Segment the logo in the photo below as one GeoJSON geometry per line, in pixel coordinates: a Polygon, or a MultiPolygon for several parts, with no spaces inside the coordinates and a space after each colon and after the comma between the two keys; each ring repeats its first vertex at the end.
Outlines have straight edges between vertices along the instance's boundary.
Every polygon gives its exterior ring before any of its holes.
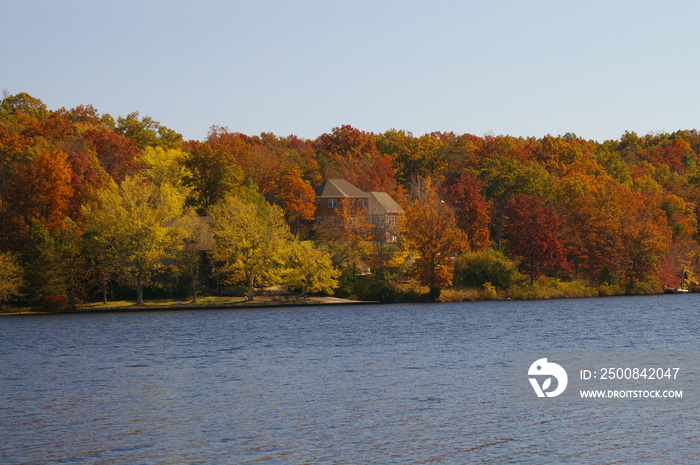
{"type": "Polygon", "coordinates": [[[528,375],[533,377],[528,378],[538,397],[556,397],[563,393],[567,386],[568,382],[568,377],[566,372],[560,365],[547,361],[547,358],[543,358],[534,362],[530,367],[528,371],[528,375]],[[548,392],[552,385],[552,378],[556,379],[556,388],[548,392]],[[541,385],[539,380],[543,380],[541,385]]]}

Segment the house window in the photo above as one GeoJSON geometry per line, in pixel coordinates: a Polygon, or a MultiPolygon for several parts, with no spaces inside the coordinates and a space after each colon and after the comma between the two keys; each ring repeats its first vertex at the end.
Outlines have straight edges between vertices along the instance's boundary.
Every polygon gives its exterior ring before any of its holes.
{"type": "Polygon", "coordinates": [[[321,205],[321,201],[320,200],[316,200],[316,206],[318,209],[321,205]]]}
{"type": "Polygon", "coordinates": [[[361,208],[365,208],[365,204],[364,199],[359,199],[358,202],[358,207],[361,208]]]}
{"type": "Polygon", "coordinates": [[[329,199],[328,202],[328,208],[337,208],[337,199],[329,199]]]}

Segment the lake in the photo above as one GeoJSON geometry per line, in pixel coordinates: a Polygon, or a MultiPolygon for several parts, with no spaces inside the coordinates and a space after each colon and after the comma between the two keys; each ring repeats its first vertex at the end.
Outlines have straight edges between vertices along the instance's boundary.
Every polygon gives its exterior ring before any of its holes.
{"type": "Polygon", "coordinates": [[[570,405],[539,403],[517,405],[509,397],[508,354],[538,350],[555,358],[557,350],[633,351],[656,350],[693,351],[700,349],[700,294],[563,300],[225,310],[19,316],[0,318],[0,463],[6,464],[264,464],[591,463],[697,463],[700,457],[700,412],[691,401],[570,405]]]}

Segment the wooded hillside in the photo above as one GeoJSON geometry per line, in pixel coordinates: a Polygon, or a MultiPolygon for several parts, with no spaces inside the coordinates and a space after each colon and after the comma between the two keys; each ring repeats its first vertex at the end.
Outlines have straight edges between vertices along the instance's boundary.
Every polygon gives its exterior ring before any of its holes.
{"type": "Polygon", "coordinates": [[[373,284],[388,286],[412,276],[436,291],[450,285],[503,287],[533,283],[545,276],[564,282],[578,281],[607,293],[658,292],[663,285],[677,286],[683,269],[693,278],[698,275],[698,209],[700,205],[700,135],[695,129],[642,136],[626,132],[619,139],[601,142],[582,140],[573,134],[532,138],[434,132],[419,136],[395,128],[378,135],[345,125],[311,140],[265,133],[253,137],[214,125],[204,141],[186,141],[174,130],[136,112],[116,119],[88,105],[51,111],[38,98],[22,93],[5,97],[0,105],[0,269],[7,269],[0,285],[0,301],[15,297],[38,303],[47,296],[63,296],[70,304],[105,294],[109,282],[141,290],[165,285],[178,275],[193,288],[211,286],[213,273],[220,282],[256,287],[274,283],[290,283],[300,268],[318,268],[322,283],[303,292],[334,292],[340,270],[340,290],[350,294],[363,266],[382,278],[373,284]],[[407,223],[401,245],[374,244],[367,230],[337,227],[335,231],[314,231],[314,189],[327,178],[343,178],[365,191],[387,191],[415,221],[407,223]],[[257,227],[273,231],[278,243],[255,249],[256,266],[248,269],[244,258],[222,245],[226,233],[218,223],[203,233],[196,226],[198,216],[224,217],[223,204],[264,218],[257,227]],[[416,232],[432,226],[419,221],[432,222],[452,235],[443,257],[426,266],[427,248],[421,255],[416,232]],[[291,253],[295,247],[309,247],[312,240],[316,265],[289,264],[289,257],[311,257],[312,253],[291,253]],[[496,269],[516,268],[500,286],[496,269]],[[475,270],[492,267],[481,280],[475,270]]]}

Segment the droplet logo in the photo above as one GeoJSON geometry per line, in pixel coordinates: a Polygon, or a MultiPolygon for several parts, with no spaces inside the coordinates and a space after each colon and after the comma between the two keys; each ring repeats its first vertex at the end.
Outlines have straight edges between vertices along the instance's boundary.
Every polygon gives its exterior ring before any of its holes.
{"type": "Polygon", "coordinates": [[[567,386],[568,382],[568,376],[564,368],[557,364],[552,362],[548,362],[546,357],[533,362],[528,371],[529,380],[538,397],[556,397],[563,393],[567,386]],[[555,389],[548,391],[552,384],[552,378],[556,379],[557,383],[555,389]]]}

